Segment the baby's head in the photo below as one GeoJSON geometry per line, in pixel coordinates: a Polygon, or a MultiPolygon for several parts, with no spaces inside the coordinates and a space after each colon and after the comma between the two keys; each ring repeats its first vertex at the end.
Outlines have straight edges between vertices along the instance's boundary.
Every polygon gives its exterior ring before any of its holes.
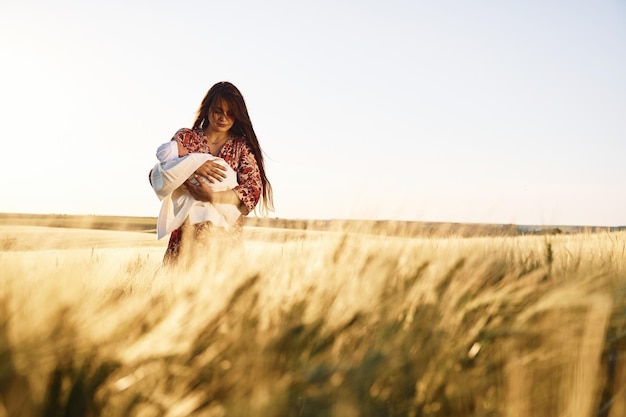
{"type": "Polygon", "coordinates": [[[183,145],[173,139],[172,141],[162,144],[157,150],[156,155],[159,161],[162,162],[170,161],[170,160],[188,155],[189,153],[184,147],[183,145]]]}
{"type": "Polygon", "coordinates": [[[180,142],[176,141],[177,145],[178,157],[182,157],[188,155],[189,153],[185,147],[180,142]]]}

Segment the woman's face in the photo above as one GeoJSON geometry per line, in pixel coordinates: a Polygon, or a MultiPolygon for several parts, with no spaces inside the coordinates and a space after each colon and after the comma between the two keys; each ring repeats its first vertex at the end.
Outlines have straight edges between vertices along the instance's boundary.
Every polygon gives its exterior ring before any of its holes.
{"type": "Polygon", "coordinates": [[[226,101],[222,100],[209,107],[209,129],[215,132],[219,132],[223,133],[227,132],[231,129],[234,124],[235,120],[233,113],[226,101]]]}

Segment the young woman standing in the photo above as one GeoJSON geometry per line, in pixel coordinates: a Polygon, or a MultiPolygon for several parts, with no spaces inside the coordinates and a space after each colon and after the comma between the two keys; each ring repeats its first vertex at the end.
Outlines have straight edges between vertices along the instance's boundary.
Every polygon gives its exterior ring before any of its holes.
{"type": "MultiPolygon", "coordinates": [[[[186,181],[185,185],[191,196],[200,201],[235,205],[239,210],[241,215],[233,227],[226,229],[216,227],[207,222],[193,225],[185,224],[171,233],[164,259],[165,264],[175,263],[183,251],[193,257],[202,256],[202,251],[192,250],[198,246],[223,247],[242,244],[243,217],[256,208],[260,202],[260,213],[265,214],[273,209],[273,198],[272,187],[266,176],[262,151],[251,122],[243,96],[235,86],[228,82],[219,82],[212,86],[202,101],[192,128],[183,128],[177,131],[172,140],[176,141],[191,153],[209,153],[224,159],[237,174],[238,187],[226,191],[214,192],[205,181],[186,181]]],[[[208,161],[195,171],[196,179],[203,177],[211,183],[224,179],[224,167],[212,161],[208,161]]]]}

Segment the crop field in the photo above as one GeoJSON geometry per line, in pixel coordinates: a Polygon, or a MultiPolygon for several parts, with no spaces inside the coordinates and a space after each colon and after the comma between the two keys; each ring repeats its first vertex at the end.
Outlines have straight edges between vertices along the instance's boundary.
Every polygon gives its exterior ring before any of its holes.
{"type": "Polygon", "coordinates": [[[161,262],[167,240],[157,241],[149,219],[127,227],[98,220],[76,225],[24,220],[0,223],[0,416],[82,416],[331,417],[383,416],[622,417],[626,415],[626,231],[544,235],[400,237],[389,234],[246,227],[244,253],[203,249],[177,268],[164,268],[161,262]],[[88,224],[106,224],[100,228],[81,228],[88,224]]]}

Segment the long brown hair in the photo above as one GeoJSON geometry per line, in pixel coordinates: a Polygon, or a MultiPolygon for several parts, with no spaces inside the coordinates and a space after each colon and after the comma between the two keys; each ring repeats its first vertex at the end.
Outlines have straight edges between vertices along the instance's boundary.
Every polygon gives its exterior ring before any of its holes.
{"type": "Polygon", "coordinates": [[[244,99],[239,90],[231,82],[218,82],[210,88],[203,100],[197,112],[196,120],[193,125],[193,129],[205,129],[209,124],[209,109],[215,104],[223,100],[227,102],[232,112],[235,121],[230,131],[237,136],[244,137],[247,143],[250,147],[259,167],[260,174],[263,188],[262,193],[262,206],[261,213],[266,215],[268,211],[274,210],[273,201],[273,193],[271,185],[266,176],[263,157],[263,153],[252,125],[244,99]]]}

